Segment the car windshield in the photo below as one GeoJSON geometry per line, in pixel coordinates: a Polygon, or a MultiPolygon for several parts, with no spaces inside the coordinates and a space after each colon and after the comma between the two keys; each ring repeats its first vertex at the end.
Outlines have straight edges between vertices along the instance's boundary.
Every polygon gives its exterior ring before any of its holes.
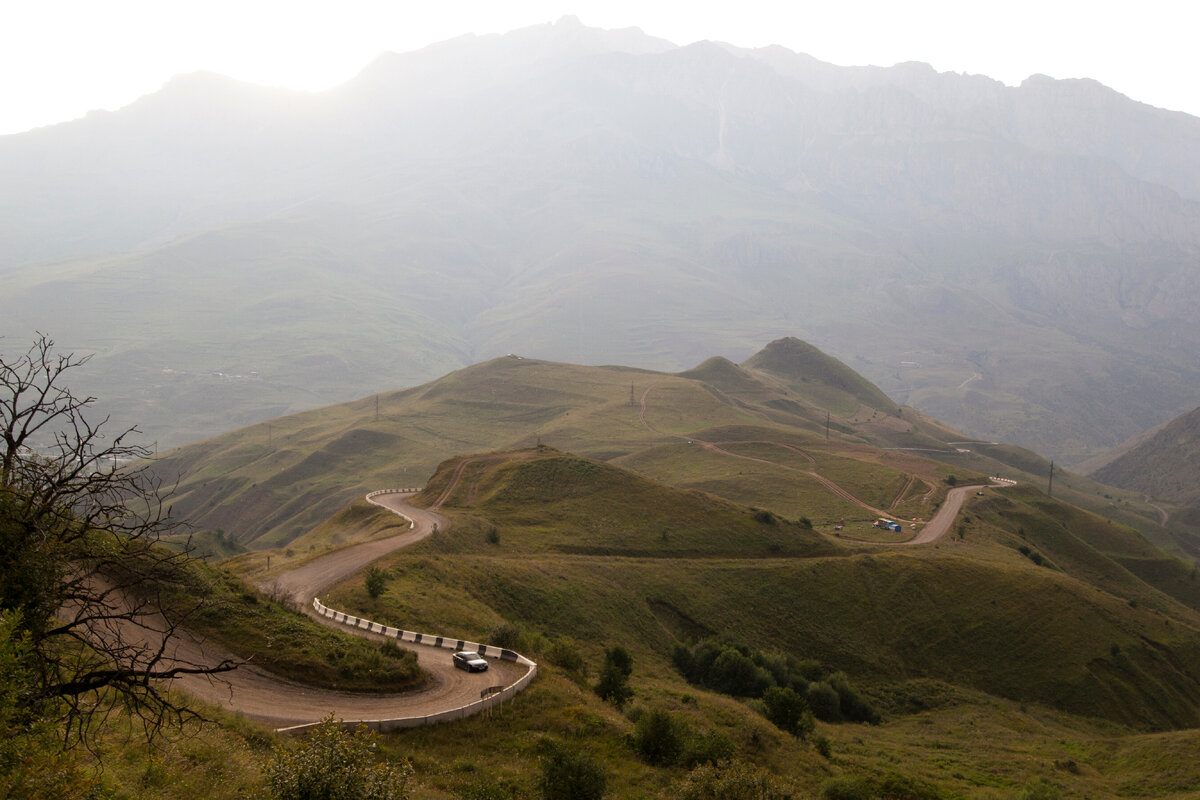
{"type": "Polygon", "coordinates": [[[465,660],[479,660],[480,656],[476,652],[470,651],[462,651],[457,655],[461,658],[465,660]]]}

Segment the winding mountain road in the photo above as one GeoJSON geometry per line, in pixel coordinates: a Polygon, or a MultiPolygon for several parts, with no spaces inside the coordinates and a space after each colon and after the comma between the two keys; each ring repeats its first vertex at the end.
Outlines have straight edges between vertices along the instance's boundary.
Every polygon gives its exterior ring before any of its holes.
{"type": "MultiPolygon", "coordinates": [[[[339,719],[368,721],[427,716],[465,706],[479,700],[482,691],[497,685],[509,686],[527,673],[527,665],[491,659],[488,672],[468,673],[452,667],[449,650],[397,643],[416,652],[420,666],[430,675],[430,683],[421,690],[399,694],[350,693],[311,687],[282,679],[249,663],[232,672],[210,677],[191,675],[174,681],[172,685],[202,700],[279,728],[318,721],[330,714],[339,719]]],[[[270,583],[307,608],[312,598],[381,557],[429,536],[437,525],[440,531],[449,528],[449,520],[434,511],[417,508],[406,503],[407,494],[391,493],[374,496],[371,501],[413,521],[410,531],[390,538],[344,548],[277,577],[270,583]]],[[[172,646],[178,660],[205,664],[233,655],[184,635],[172,646]]],[[[358,635],[374,636],[358,629],[358,635]]]]}
{"type": "MultiPolygon", "coordinates": [[[[401,644],[417,652],[419,665],[429,673],[431,683],[419,691],[394,694],[355,693],[318,689],[282,679],[249,663],[235,671],[215,676],[188,675],[174,681],[172,686],[205,701],[280,728],[315,722],[329,715],[348,721],[366,721],[428,716],[472,704],[490,687],[513,684],[527,673],[529,666],[494,659],[487,673],[467,673],[453,668],[447,650],[401,644]]],[[[435,530],[448,530],[450,521],[436,511],[457,485],[469,463],[505,457],[498,455],[464,459],[456,468],[448,486],[431,509],[421,509],[407,504],[408,492],[373,493],[368,500],[410,521],[410,530],[397,536],[344,548],[277,576],[268,587],[308,609],[312,599],[381,557],[428,537],[435,530]]],[[[648,387],[641,397],[640,419],[647,429],[694,443],[706,450],[737,458],[785,467],[814,478],[834,494],[879,516],[887,515],[813,470],[805,470],[725,450],[716,444],[656,430],[646,419],[648,387]]],[[[952,488],[934,516],[912,540],[888,544],[916,545],[935,542],[949,532],[969,493],[978,486],[952,488]]],[[[234,656],[185,634],[172,644],[178,660],[194,664],[211,663],[234,656]]],[[[811,455],[791,445],[782,445],[815,463],[811,455]]],[[[1011,485],[1010,481],[993,482],[992,486],[1011,485]]],[[[357,629],[359,635],[377,636],[357,629]]]]}

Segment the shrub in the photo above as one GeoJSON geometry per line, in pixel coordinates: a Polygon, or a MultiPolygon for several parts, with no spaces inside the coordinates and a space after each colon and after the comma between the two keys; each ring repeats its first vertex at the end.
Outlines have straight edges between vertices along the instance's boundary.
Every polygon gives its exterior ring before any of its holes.
{"type": "Polygon", "coordinates": [[[633,696],[633,691],[627,684],[632,671],[632,657],[624,647],[617,645],[606,650],[604,664],[601,669],[599,680],[595,687],[596,694],[620,708],[633,696]]]}
{"type": "Polygon", "coordinates": [[[689,767],[694,767],[701,764],[717,764],[728,761],[736,755],[736,748],[728,736],[719,731],[710,730],[701,735],[690,737],[681,760],[689,767]]]}
{"type": "Polygon", "coordinates": [[[794,800],[799,796],[796,790],[788,781],[773,775],[762,768],[739,762],[727,762],[717,765],[703,765],[696,768],[676,787],[672,795],[683,800],[794,800]]]}
{"type": "Polygon", "coordinates": [[[365,587],[368,594],[371,598],[376,599],[382,596],[386,588],[387,578],[387,574],[383,569],[373,566],[368,569],[365,579],[365,587]]]}
{"type": "Polygon", "coordinates": [[[319,724],[299,747],[278,753],[266,769],[266,782],[271,795],[279,800],[403,800],[408,797],[406,785],[412,770],[407,763],[396,765],[376,762],[374,757],[375,735],[362,727],[355,731],[348,731],[330,715],[319,724]]]}
{"type": "Polygon", "coordinates": [[[709,671],[707,683],[717,691],[737,697],[760,697],[767,687],[771,685],[771,681],[766,671],[759,667],[749,658],[733,648],[726,648],[714,661],[709,671]]]}
{"type": "Polygon", "coordinates": [[[843,776],[829,779],[823,784],[820,797],[824,800],[873,800],[877,797],[869,781],[860,777],[843,776]]]}
{"type": "Polygon", "coordinates": [[[887,798],[891,800],[939,800],[943,795],[937,787],[912,778],[894,773],[890,773],[878,778],[868,778],[853,776],[838,777],[827,780],[822,787],[821,796],[822,800],[875,800],[879,798],[887,798]]]}
{"type": "Polygon", "coordinates": [[[830,740],[824,736],[819,736],[814,739],[813,743],[816,750],[821,756],[827,760],[831,759],[832,755],[832,749],[830,740]]]}
{"type": "Polygon", "coordinates": [[[542,745],[543,752],[542,771],[539,787],[542,800],[600,800],[606,792],[607,777],[599,764],[587,754],[568,750],[559,743],[544,739],[542,745]]]}
{"type": "Polygon", "coordinates": [[[834,688],[824,681],[818,681],[809,685],[807,693],[807,699],[809,707],[816,718],[826,722],[840,722],[842,718],[840,708],[840,698],[838,693],[834,688]]]}
{"type": "Polygon", "coordinates": [[[685,740],[688,733],[685,723],[662,709],[655,709],[641,715],[637,721],[632,736],[632,744],[639,757],[648,764],[659,766],[671,765],[677,762],[683,753],[685,740]]]}
{"type": "Polygon", "coordinates": [[[693,680],[694,661],[695,661],[692,650],[681,644],[675,643],[672,653],[672,661],[677,670],[687,679],[693,682],[698,682],[693,680]]]}
{"type": "Polygon", "coordinates": [[[799,737],[805,736],[813,730],[814,726],[813,716],[804,697],[800,695],[790,688],[781,688],[774,685],[765,691],[762,698],[767,718],[780,729],[799,737]]]}
{"type": "Polygon", "coordinates": [[[487,644],[518,651],[527,649],[524,632],[519,625],[505,622],[496,627],[487,635],[487,644]]]}
{"type": "Polygon", "coordinates": [[[837,693],[839,697],[839,709],[842,717],[848,721],[878,724],[881,720],[879,713],[866,701],[861,698],[857,692],[850,684],[845,674],[839,672],[830,676],[828,680],[829,684],[837,693]]]}
{"type": "Polygon", "coordinates": [[[562,637],[553,641],[545,654],[548,662],[569,672],[582,673],[585,665],[582,657],[574,640],[568,637],[562,637]]]}

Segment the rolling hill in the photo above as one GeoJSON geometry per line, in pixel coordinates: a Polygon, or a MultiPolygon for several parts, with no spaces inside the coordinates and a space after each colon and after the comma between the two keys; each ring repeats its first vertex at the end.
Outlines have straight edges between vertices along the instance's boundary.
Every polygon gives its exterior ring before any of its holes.
{"type": "MultiPolygon", "coordinates": [[[[898,406],[846,365],[798,339],[786,338],[771,343],[740,365],[717,356],[676,375],[618,366],[591,367],[506,356],[453,372],[431,383],[261,423],[162,454],[155,467],[165,482],[177,486],[173,507],[204,535],[253,548],[281,546],[321,523],[355,497],[378,488],[418,486],[441,462],[455,455],[544,445],[629,468],[673,485],[712,492],[744,504],[829,524],[848,517],[872,522],[882,510],[908,518],[928,516],[951,474],[967,479],[999,474],[1042,482],[1050,465],[1033,453],[1009,445],[972,439],[909,408],[898,406]]],[[[1158,512],[1131,492],[1113,500],[1114,489],[1059,471],[1056,494],[1137,529],[1171,552],[1189,552],[1188,541],[1160,528],[1158,512]]]]}

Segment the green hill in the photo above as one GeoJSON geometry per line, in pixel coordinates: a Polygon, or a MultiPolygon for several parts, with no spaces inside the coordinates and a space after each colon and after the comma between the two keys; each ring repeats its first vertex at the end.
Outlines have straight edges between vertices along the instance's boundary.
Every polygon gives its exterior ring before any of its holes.
{"type": "Polygon", "coordinates": [[[1200,507],[1200,407],[1174,419],[1157,429],[1151,436],[1091,473],[1095,479],[1116,486],[1145,493],[1153,497],[1181,505],[1200,507]]]}
{"type": "MultiPolygon", "coordinates": [[[[823,525],[845,520],[872,521],[877,509],[908,518],[927,518],[950,476],[977,481],[995,474],[1041,482],[1050,464],[1021,448],[973,440],[911,409],[893,406],[854,372],[798,341],[781,339],[741,366],[711,358],[693,370],[672,374],[616,366],[590,367],[507,356],[457,371],[425,385],[276,419],[162,454],[156,467],[165,482],[178,485],[173,508],[195,525],[199,536],[254,549],[286,545],[367,491],[421,485],[440,462],[457,454],[530,447],[541,443],[582,456],[627,467],[674,486],[697,489],[823,525]],[[822,479],[833,481],[862,502],[856,503],[832,492],[822,479]]],[[[1130,494],[1109,515],[1154,537],[1158,545],[1179,549],[1157,525],[1158,512],[1130,494]]],[[[1058,489],[1072,501],[1100,511],[1110,504],[1109,490],[1079,477],[1060,474],[1058,489]]]]}

